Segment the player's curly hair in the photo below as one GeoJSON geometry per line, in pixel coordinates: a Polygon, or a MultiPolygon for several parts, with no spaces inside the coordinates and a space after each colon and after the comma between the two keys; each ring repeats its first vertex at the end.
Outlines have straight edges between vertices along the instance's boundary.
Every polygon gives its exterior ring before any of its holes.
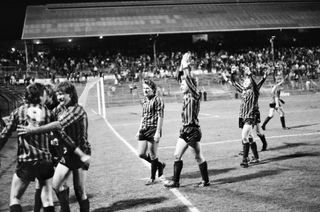
{"type": "Polygon", "coordinates": [[[147,85],[153,90],[154,94],[156,94],[157,87],[155,83],[151,80],[150,79],[146,79],[142,81],[144,82],[143,83],[147,85]]]}
{"type": "Polygon", "coordinates": [[[77,92],[75,87],[71,82],[67,81],[63,81],[58,84],[56,88],[56,92],[60,92],[65,93],[70,95],[71,100],[70,105],[74,105],[78,103],[78,97],[77,92]]]}
{"type": "Polygon", "coordinates": [[[40,97],[43,96],[45,87],[44,86],[43,84],[39,83],[34,83],[27,86],[25,92],[25,102],[29,104],[40,104],[41,102],[41,101],[40,97]]]}

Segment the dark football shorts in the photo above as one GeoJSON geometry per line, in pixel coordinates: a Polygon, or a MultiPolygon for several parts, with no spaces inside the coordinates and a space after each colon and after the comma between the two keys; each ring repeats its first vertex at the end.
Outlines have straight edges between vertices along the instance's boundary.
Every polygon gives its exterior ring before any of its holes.
{"type": "Polygon", "coordinates": [[[202,137],[202,133],[200,127],[198,126],[183,126],[180,130],[180,134],[179,138],[183,139],[187,144],[191,146],[195,143],[200,141],[202,137]]]}
{"type": "MultiPolygon", "coordinates": [[[[155,126],[149,126],[151,127],[143,128],[139,131],[139,135],[138,140],[142,141],[145,140],[150,142],[154,142],[154,136],[156,132],[157,127],[155,126]]],[[[160,135],[161,137],[161,133],[160,131],[160,135]]]]}
{"type": "Polygon", "coordinates": [[[28,162],[18,162],[16,169],[16,173],[18,177],[24,181],[34,181],[36,177],[39,180],[46,180],[52,178],[54,174],[54,168],[53,163],[52,161],[40,160],[42,161],[28,162]]]}
{"type": "MultiPolygon", "coordinates": [[[[86,164],[81,161],[79,156],[72,152],[66,152],[62,157],[59,163],[65,166],[71,170],[74,170],[82,168],[84,170],[88,170],[90,164],[86,164]]],[[[87,146],[85,147],[80,147],[80,148],[85,154],[90,155],[91,155],[91,148],[89,144],[84,146],[87,146]]]]}
{"type": "Polygon", "coordinates": [[[273,102],[269,104],[270,108],[275,108],[276,104],[276,103],[273,102]]]}
{"type": "Polygon", "coordinates": [[[244,122],[242,118],[240,116],[238,122],[239,128],[241,128],[242,129],[244,125],[244,122]]]}
{"type": "Polygon", "coordinates": [[[261,122],[260,113],[259,111],[255,111],[253,112],[253,116],[252,118],[248,118],[242,119],[243,118],[239,117],[239,128],[241,128],[242,129],[245,123],[246,124],[251,125],[255,125],[261,122]]]}
{"type": "MultiPolygon", "coordinates": [[[[272,102],[269,104],[270,108],[276,108],[276,103],[274,102],[272,102]]],[[[281,104],[285,104],[285,101],[281,99],[279,99],[279,106],[280,108],[281,104]]]]}

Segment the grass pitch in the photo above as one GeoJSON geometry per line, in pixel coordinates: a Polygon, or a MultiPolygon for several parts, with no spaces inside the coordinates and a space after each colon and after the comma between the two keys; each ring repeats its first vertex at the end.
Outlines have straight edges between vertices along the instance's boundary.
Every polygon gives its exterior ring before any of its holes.
{"type": "MultiPolygon", "coordinates": [[[[183,197],[190,201],[191,205],[186,205],[168,189],[164,188],[161,182],[152,186],[143,185],[150,174],[149,169],[134,153],[130,147],[136,148],[137,144],[135,137],[141,116],[141,106],[134,106],[111,108],[107,108],[107,120],[112,127],[108,126],[105,120],[96,114],[97,108],[96,94],[94,87],[89,93],[87,100],[86,109],[89,115],[89,139],[92,145],[92,161],[87,180],[87,191],[91,204],[91,211],[166,211],[189,211],[190,207],[196,211],[319,211],[320,207],[320,149],[319,145],[320,129],[320,94],[315,94],[283,97],[286,102],[284,106],[287,125],[290,130],[282,130],[278,114],[268,123],[265,133],[269,145],[267,152],[260,152],[261,163],[245,169],[239,166],[242,157],[238,155],[241,148],[241,132],[237,125],[238,120],[239,100],[220,100],[201,103],[201,107],[199,119],[203,135],[201,143],[204,156],[208,163],[211,186],[204,188],[197,188],[193,186],[201,180],[199,169],[191,153],[187,151],[183,159],[184,163],[181,179],[181,186],[178,190],[183,197]]],[[[160,141],[159,158],[167,164],[165,171],[166,178],[171,178],[173,170],[173,154],[181,123],[181,103],[167,103],[165,107],[165,116],[163,128],[163,136],[160,141]]],[[[16,139],[12,138],[1,152],[2,163],[0,173],[0,211],[8,211],[8,203],[11,178],[16,164],[16,139]]],[[[34,186],[30,184],[22,203],[25,211],[32,211],[34,186]]],[[[262,122],[268,113],[269,98],[261,98],[260,102],[261,116],[262,122]]],[[[71,205],[72,211],[78,211],[78,205],[75,200],[74,193],[71,189],[71,205]]],[[[261,149],[261,141],[256,137],[258,148],[261,149]]]]}

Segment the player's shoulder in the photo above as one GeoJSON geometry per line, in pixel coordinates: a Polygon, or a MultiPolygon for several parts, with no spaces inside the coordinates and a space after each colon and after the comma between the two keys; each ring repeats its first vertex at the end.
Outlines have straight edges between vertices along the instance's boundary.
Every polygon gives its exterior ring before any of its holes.
{"type": "Polygon", "coordinates": [[[164,101],[162,97],[158,95],[157,95],[153,98],[155,98],[155,101],[160,102],[158,103],[164,104],[164,101]]]}
{"type": "Polygon", "coordinates": [[[75,104],[73,105],[68,107],[69,112],[80,114],[85,114],[86,112],[83,106],[79,104],[75,104]]]}

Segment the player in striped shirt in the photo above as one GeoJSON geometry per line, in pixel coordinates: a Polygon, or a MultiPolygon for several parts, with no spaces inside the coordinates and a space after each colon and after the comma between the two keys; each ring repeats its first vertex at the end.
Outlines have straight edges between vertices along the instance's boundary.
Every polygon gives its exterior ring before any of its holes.
{"type": "Polygon", "coordinates": [[[181,69],[184,73],[182,79],[180,87],[183,93],[183,101],[181,117],[182,117],[182,126],[180,130],[180,135],[177,141],[174,156],[175,157],[173,179],[166,182],[164,186],[169,188],[180,187],[180,176],[183,166],[182,156],[189,147],[191,147],[191,150],[194,155],[199,167],[202,178],[202,182],[197,185],[200,187],[204,187],[210,185],[208,174],[207,162],[206,161],[202,154],[200,143],[201,138],[202,134],[199,123],[198,116],[200,109],[200,96],[195,79],[190,76],[190,53],[188,52],[183,55],[181,62],[181,69]]]}
{"type": "MultiPolygon", "coordinates": [[[[80,149],[75,146],[73,141],[68,136],[66,140],[61,139],[61,135],[60,137],[59,134],[53,132],[49,132],[49,138],[50,144],[49,148],[52,155],[53,163],[55,167],[57,166],[63,154],[63,145],[59,145],[59,143],[63,143],[67,146],[68,146],[69,151],[73,151],[80,156],[83,161],[87,160],[87,155],[84,154],[80,149]]],[[[51,111],[59,105],[56,94],[54,88],[55,87],[51,84],[45,84],[45,90],[46,96],[44,104],[51,111]]],[[[40,212],[42,206],[41,197],[41,187],[38,180],[36,180],[36,189],[34,201],[34,212],[40,212]]]]}
{"type": "Polygon", "coordinates": [[[227,81],[237,89],[237,91],[241,93],[241,100],[239,118],[239,127],[242,128],[242,133],[243,155],[243,159],[240,165],[245,168],[248,167],[248,160],[249,148],[251,148],[253,155],[251,162],[255,163],[259,162],[259,156],[256,143],[253,138],[253,130],[261,140],[263,144],[262,151],[265,151],[267,147],[267,142],[265,138],[264,134],[261,133],[260,126],[260,113],[259,109],[258,100],[260,93],[259,94],[260,89],[266,78],[269,73],[269,68],[265,73],[262,79],[257,84],[253,78],[252,74],[248,66],[245,70],[246,77],[242,85],[232,79],[230,80],[226,78],[224,79],[227,81]]]}
{"type": "MultiPolygon", "coordinates": [[[[35,127],[21,128],[21,133],[26,133],[30,134],[53,131],[58,134],[60,140],[66,140],[70,142],[74,142],[74,145],[86,154],[91,156],[91,147],[88,141],[88,119],[87,114],[83,108],[83,107],[78,104],[78,96],[74,85],[68,81],[60,82],[56,88],[57,98],[60,104],[52,112],[56,121],[50,123],[46,125],[34,128],[35,127]]],[[[85,189],[85,184],[88,168],[89,170],[89,162],[84,163],[85,159],[81,159],[78,154],[82,154],[73,152],[75,149],[68,146],[66,142],[62,142],[65,146],[63,156],[56,168],[53,179],[53,187],[56,192],[61,207],[61,211],[66,212],[70,211],[69,202],[69,188],[65,186],[69,176],[72,172],[76,198],[79,203],[81,212],[89,212],[89,201],[85,189]]]]}
{"type": "Polygon", "coordinates": [[[281,77],[277,77],[276,83],[278,84],[274,85],[271,91],[272,95],[272,101],[269,105],[270,107],[269,114],[266,118],[264,122],[261,127],[262,127],[263,130],[267,129],[265,128],[267,124],[272,118],[274,114],[274,110],[275,111],[279,114],[281,123],[283,129],[289,129],[286,127],[285,120],[285,115],[282,107],[280,106],[285,103],[284,102],[280,97],[282,87],[281,87],[287,77],[287,76],[282,79],[281,77]]]}
{"type": "MultiPolygon", "coordinates": [[[[17,212],[22,211],[20,201],[30,182],[37,179],[42,189],[41,197],[44,211],[54,211],[52,192],[52,176],[54,175],[54,171],[52,159],[49,148],[49,141],[47,133],[38,133],[31,135],[18,135],[18,162],[16,170],[13,177],[10,195],[10,212],[17,212]]],[[[46,96],[45,90],[43,85],[39,83],[30,84],[26,89],[25,98],[26,103],[14,110],[11,114],[7,125],[1,133],[0,142],[0,149],[1,149],[10,136],[12,132],[16,130],[18,125],[28,125],[39,126],[47,124],[51,122],[51,115],[49,110],[43,106],[46,96]]]]}
{"type": "Polygon", "coordinates": [[[158,169],[158,177],[161,177],[163,174],[163,170],[165,166],[165,163],[159,161],[157,151],[162,132],[162,128],[164,115],[164,103],[162,99],[156,94],[157,88],[156,84],[150,80],[143,80],[143,87],[144,99],[142,105],[143,106],[141,123],[138,131],[136,135],[138,142],[138,151],[139,157],[151,163],[151,175],[150,179],[146,183],[146,185],[151,185],[155,183],[155,176],[158,169]],[[149,154],[146,153],[149,152],[149,154]]]}
{"type": "MultiPolygon", "coordinates": [[[[53,85],[49,84],[45,84],[44,86],[45,88],[46,98],[44,102],[44,104],[50,112],[51,111],[59,104],[56,97],[53,85]]],[[[50,144],[49,148],[52,155],[52,159],[55,167],[56,164],[57,166],[58,161],[60,158],[62,154],[59,150],[61,149],[58,145],[54,145],[52,142],[53,138],[53,132],[49,132],[49,138],[50,144]]],[[[34,212],[40,212],[41,208],[42,208],[41,195],[41,187],[38,180],[35,181],[36,189],[34,197],[34,212]]]]}

